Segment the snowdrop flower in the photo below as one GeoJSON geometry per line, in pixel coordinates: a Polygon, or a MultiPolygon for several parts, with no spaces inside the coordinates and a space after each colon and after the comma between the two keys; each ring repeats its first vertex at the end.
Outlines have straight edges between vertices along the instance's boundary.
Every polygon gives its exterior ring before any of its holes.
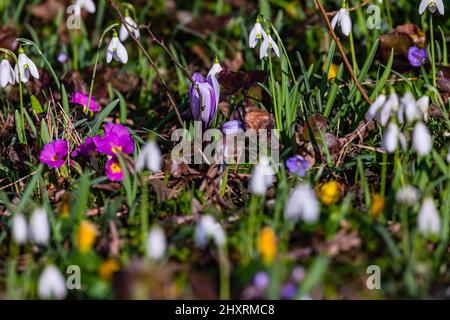
{"type": "Polygon", "coordinates": [[[333,18],[331,22],[333,29],[335,29],[336,25],[340,25],[341,27],[342,32],[345,36],[349,36],[352,28],[352,22],[350,18],[349,11],[345,8],[341,8],[338,12],[333,18]]]}
{"type": "Polygon", "coordinates": [[[126,49],[120,41],[116,32],[114,31],[112,40],[110,42],[107,48],[106,59],[108,64],[109,63],[110,63],[113,59],[124,64],[126,64],[128,60],[128,55],[126,49]]]}
{"type": "Polygon", "coordinates": [[[218,57],[216,56],[214,60],[214,63],[210,70],[209,69],[208,77],[211,76],[216,76],[216,74],[220,73],[223,69],[220,64],[219,61],[218,57]]]}
{"type": "Polygon", "coordinates": [[[405,185],[405,186],[400,187],[395,196],[397,201],[398,202],[409,206],[413,206],[419,199],[419,191],[414,187],[410,185],[405,185]]]}
{"type": "Polygon", "coordinates": [[[376,98],[376,99],[372,104],[368,110],[367,114],[366,115],[366,120],[370,121],[370,120],[374,119],[379,112],[379,111],[385,103],[387,98],[385,95],[381,95],[376,98]]]}
{"type": "Polygon", "coordinates": [[[377,118],[380,123],[384,126],[388,123],[392,111],[397,111],[399,107],[399,100],[398,95],[394,92],[392,93],[391,93],[389,97],[382,107],[377,115],[377,118]]]}
{"type": "Polygon", "coordinates": [[[136,171],[141,172],[146,168],[152,172],[157,172],[161,171],[162,163],[162,155],[159,147],[156,141],[152,140],[147,142],[141,150],[137,158],[135,165],[136,171]]]}
{"type": "Polygon", "coordinates": [[[249,47],[251,48],[255,48],[258,42],[266,37],[266,33],[261,24],[262,17],[258,16],[256,22],[249,35],[249,47]]]}
{"type": "Polygon", "coordinates": [[[18,61],[14,69],[16,80],[18,83],[19,81],[19,70],[20,72],[20,79],[23,83],[27,83],[30,78],[30,75],[37,79],[39,79],[39,73],[37,68],[35,64],[32,60],[28,58],[24,52],[23,48],[19,48],[19,52],[18,61]]]}
{"type": "Polygon", "coordinates": [[[13,238],[17,244],[22,245],[26,243],[27,239],[27,224],[25,216],[21,213],[16,213],[12,219],[12,234],[13,238]]]}
{"type": "Polygon", "coordinates": [[[412,122],[416,120],[419,120],[422,116],[421,112],[417,105],[416,101],[413,95],[409,92],[408,92],[401,98],[401,102],[398,111],[398,117],[399,123],[403,123],[406,116],[406,121],[408,122],[412,122]]]}
{"type": "Polygon", "coordinates": [[[441,224],[440,217],[432,198],[427,198],[423,201],[417,220],[418,227],[420,233],[425,236],[432,234],[437,234],[440,232],[441,224]]]}
{"type": "Polygon", "coordinates": [[[14,71],[9,62],[7,58],[8,57],[5,53],[5,55],[0,65],[0,83],[1,87],[5,87],[9,84],[14,85],[15,81],[15,76],[14,71]]]}
{"type": "Polygon", "coordinates": [[[392,122],[387,126],[387,128],[383,138],[382,146],[385,151],[389,153],[393,153],[396,149],[398,144],[400,133],[399,129],[396,123],[392,122]]]}
{"type": "Polygon", "coordinates": [[[280,55],[279,48],[278,46],[272,38],[269,32],[262,35],[264,39],[260,47],[260,51],[259,56],[260,54],[260,59],[262,59],[269,56],[271,49],[274,51],[275,54],[279,59],[280,55]]]}
{"type": "Polygon", "coordinates": [[[413,147],[416,151],[419,156],[425,156],[429,154],[431,150],[432,146],[432,143],[430,134],[428,129],[424,123],[423,122],[419,122],[414,126],[413,136],[412,141],[413,139],[413,147]]]}
{"type": "Polygon", "coordinates": [[[444,9],[443,0],[421,0],[421,2],[419,6],[419,14],[423,14],[427,7],[431,13],[435,13],[437,7],[438,12],[442,15],[444,15],[445,11],[444,9]]]}
{"type": "Polygon", "coordinates": [[[309,185],[305,184],[301,184],[295,188],[293,192],[289,196],[285,209],[285,215],[286,219],[293,221],[300,219],[308,223],[315,223],[319,218],[319,203],[317,199],[313,189],[309,185]]]}
{"type": "Polygon", "coordinates": [[[37,244],[45,245],[49,241],[50,235],[50,228],[48,219],[46,211],[42,208],[37,208],[39,209],[35,209],[31,216],[30,221],[30,232],[31,240],[37,244]]]}
{"type": "Polygon", "coordinates": [[[418,99],[416,103],[417,107],[422,114],[424,121],[427,121],[428,119],[428,111],[430,98],[427,96],[423,96],[419,99],[418,99]]]}
{"type": "Polygon", "coordinates": [[[250,191],[254,194],[261,195],[265,195],[268,188],[272,186],[273,182],[274,171],[270,164],[270,160],[266,157],[262,157],[259,162],[254,168],[252,174],[250,182],[250,191]]]}
{"type": "Polygon", "coordinates": [[[195,232],[195,242],[198,247],[202,247],[206,246],[209,238],[213,239],[217,247],[223,247],[226,242],[226,235],[224,230],[220,224],[210,215],[202,216],[196,227],[195,232]]]}
{"type": "Polygon", "coordinates": [[[137,23],[128,15],[126,15],[124,19],[124,20],[127,25],[128,26],[125,26],[124,22],[121,26],[119,33],[119,40],[123,42],[128,39],[129,35],[129,33],[126,27],[131,31],[133,32],[135,38],[138,39],[140,38],[140,32],[137,23]]]}
{"type": "Polygon", "coordinates": [[[88,12],[91,13],[95,13],[96,9],[96,6],[93,0],[77,0],[75,4],[75,5],[80,7],[80,8],[84,9],[88,12]]]}
{"type": "Polygon", "coordinates": [[[64,299],[67,295],[67,291],[66,282],[64,278],[59,269],[52,265],[48,265],[43,271],[40,276],[38,283],[38,296],[42,299],[52,299],[50,298],[59,299],[64,299]]]}
{"type": "Polygon", "coordinates": [[[158,226],[154,226],[150,231],[147,240],[147,256],[153,260],[161,260],[164,256],[166,251],[167,245],[166,237],[163,229],[158,226]]]}

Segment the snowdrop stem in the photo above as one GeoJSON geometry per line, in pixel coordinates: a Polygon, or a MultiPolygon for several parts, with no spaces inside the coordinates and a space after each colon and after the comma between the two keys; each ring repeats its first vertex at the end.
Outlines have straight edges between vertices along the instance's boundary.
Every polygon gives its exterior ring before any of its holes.
{"type": "Polygon", "coordinates": [[[275,116],[276,125],[278,130],[282,130],[281,114],[281,110],[279,110],[277,102],[277,97],[275,89],[275,81],[273,73],[272,62],[271,54],[270,53],[268,58],[269,62],[269,67],[270,77],[271,91],[275,116]]]}
{"type": "Polygon", "coordinates": [[[356,58],[354,42],[353,31],[353,29],[350,33],[349,37],[351,53],[353,66],[353,69],[356,75],[358,74],[358,66],[356,58]]]}
{"type": "MultiPolygon", "coordinates": [[[[18,75],[19,81],[18,79],[19,92],[20,114],[21,120],[20,118],[21,124],[21,132],[18,132],[19,139],[21,143],[25,144],[27,143],[25,129],[25,118],[24,113],[23,92],[23,88],[21,79],[21,75],[20,68],[18,68],[18,75]]],[[[17,66],[18,64],[18,57],[11,51],[7,49],[1,48],[0,47],[0,52],[3,52],[4,54],[11,55],[15,62],[17,66]]],[[[23,50],[20,46],[19,50],[23,50]]]]}
{"type": "Polygon", "coordinates": [[[282,40],[274,25],[271,22],[270,26],[272,30],[272,31],[280,44],[289,67],[294,83],[297,84],[297,80],[294,73],[291,63],[284,45],[282,40]]]}
{"type": "Polygon", "coordinates": [[[120,24],[118,23],[114,23],[105,29],[100,38],[98,47],[95,60],[94,66],[93,73],[90,85],[88,102],[87,107],[88,111],[90,109],[90,105],[92,97],[95,80],[97,69],[99,57],[100,49],[102,45],[104,38],[108,32],[112,30],[117,26],[120,24]]]}
{"type": "Polygon", "coordinates": [[[345,65],[353,80],[357,88],[361,95],[368,104],[372,104],[371,100],[361,85],[353,70],[351,65],[346,56],[345,52],[340,43],[339,39],[335,33],[332,27],[326,11],[322,4],[321,0],[315,0],[320,12],[323,19],[324,19],[328,29],[334,40],[343,60],[345,65]]]}
{"type": "MultiPolygon", "coordinates": [[[[430,18],[430,48],[431,54],[432,74],[432,79],[433,87],[437,88],[436,87],[436,75],[435,56],[434,36],[433,19],[433,14],[429,14],[430,18]]],[[[436,94],[433,96],[435,96],[436,102],[438,102],[437,99],[436,94]]]]}
{"type": "Polygon", "coordinates": [[[223,300],[229,300],[230,298],[230,266],[228,256],[228,249],[226,244],[223,246],[218,248],[219,261],[220,283],[220,299],[223,300]]]}
{"type": "Polygon", "coordinates": [[[388,153],[386,152],[385,151],[382,155],[382,161],[381,163],[382,169],[381,175],[382,173],[381,180],[380,194],[384,196],[385,195],[386,185],[387,173],[387,169],[388,153]]]}
{"type": "Polygon", "coordinates": [[[142,248],[142,252],[146,252],[146,247],[147,237],[149,230],[149,216],[148,199],[147,194],[148,196],[148,190],[147,175],[144,171],[141,176],[142,180],[142,194],[140,210],[141,216],[141,234],[142,248]]]}

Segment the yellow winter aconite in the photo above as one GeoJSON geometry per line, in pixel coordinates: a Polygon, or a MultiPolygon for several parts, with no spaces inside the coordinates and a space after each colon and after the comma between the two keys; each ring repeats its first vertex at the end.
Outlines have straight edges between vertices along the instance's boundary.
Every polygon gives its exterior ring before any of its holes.
{"type": "Polygon", "coordinates": [[[340,189],[340,184],[336,181],[330,181],[318,187],[317,193],[319,198],[323,204],[328,205],[334,204],[335,203],[339,201],[341,192],[340,189]]]}
{"type": "Polygon", "coordinates": [[[275,258],[277,251],[277,241],[276,236],[273,230],[269,227],[265,227],[261,232],[259,238],[259,246],[258,244],[259,252],[260,256],[261,256],[264,263],[268,264],[272,263],[275,258]]]}
{"type": "Polygon", "coordinates": [[[379,194],[374,194],[372,200],[372,204],[370,210],[370,215],[375,218],[378,218],[381,214],[384,209],[385,204],[385,200],[383,196],[379,194]]]}
{"type": "Polygon", "coordinates": [[[120,266],[118,262],[113,259],[109,259],[104,262],[103,262],[98,271],[101,278],[105,279],[106,280],[110,280],[115,272],[119,271],[120,270],[120,266]]]}
{"type": "Polygon", "coordinates": [[[80,224],[77,231],[76,238],[76,244],[78,249],[80,253],[86,253],[90,251],[95,241],[97,230],[96,226],[92,222],[85,220],[83,220],[80,224]]]}

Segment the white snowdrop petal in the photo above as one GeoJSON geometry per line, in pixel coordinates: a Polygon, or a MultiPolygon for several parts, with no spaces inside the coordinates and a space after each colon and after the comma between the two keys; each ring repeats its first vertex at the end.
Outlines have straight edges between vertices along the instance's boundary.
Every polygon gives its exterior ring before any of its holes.
{"type": "Polygon", "coordinates": [[[128,56],[127,51],[123,44],[117,39],[117,45],[115,53],[116,53],[115,57],[117,61],[122,62],[120,63],[126,64],[128,61],[128,56]]]}
{"type": "Polygon", "coordinates": [[[419,231],[422,235],[427,236],[432,234],[436,235],[440,233],[441,223],[439,213],[436,208],[434,202],[433,198],[426,198],[423,202],[417,218],[417,222],[419,231]]]}
{"type": "Polygon", "coordinates": [[[345,10],[341,16],[341,27],[342,31],[345,36],[349,36],[352,28],[352,24],[351,19],[348,12],[346,11],[345,10]]]}
{"type": "Polygon", "coordinates": [[[428,129],[424,123],[420,122],[419,122],[415,125],[413,133],[413,147],[416,151],[418,155],[423,156],[427,156],[430,152],[432,147],[432,143],[430,134],[428,129]]]}
{"type": "Polygon", "coordinates": [[[431,0],[422,0],[419,6],[419,14],[423,14],[425,10],[426,10],[429,5],[431,0]]]}
{"type": "Polygon", "coordinates": [[[31,216],[29,223],[31,240],[37,244],[44,245],[49,241],[50,235],[50,227],[46,211],[42,207],[34,210],[31,216]]]}
{"type": "Polygon", "coordinates": [[[150,231],[147,240],[147,256],[154,260],[161,260],[164,256],[166,251],[167,245],[166,237],[163,229],[155,225],[150,231]]]}
{"type": "Polygon", "coordinates": [[[436,0],[435,3],[438,10],[441,15],[444,15],[445,11],[443,3],[443,0],[436,0]]]}
{"type": "Polygon", "coordinates": [[[21,245],[26,243],[27,239],[27,224],[26,219],[24,215],[20,213],[16,213],[12,219],[12,232],[13,238],[17,244],[21,245]]]}
{"type": "Polygon", "coordinates": [[[389,124],[385,132],[382,145],[384,150],[389,153],[393,153],[396,150],[399,138],[399,131],[398,126],[394,123],[389,123],[389,124]]]}

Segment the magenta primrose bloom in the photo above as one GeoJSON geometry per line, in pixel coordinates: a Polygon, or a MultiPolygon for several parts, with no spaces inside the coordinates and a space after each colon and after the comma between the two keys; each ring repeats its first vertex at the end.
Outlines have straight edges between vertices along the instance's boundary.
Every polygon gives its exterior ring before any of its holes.
{"type": "Polygon", "coordinates": [[[110,123],[107,123],[104,128],[104,137],[96,136],[93,139],[98,151],[98,152],[106,154],[111,156],[115,156],[120,151],[126,154],[130,154],[134,152],[134,142],[129,131],[127,127],[110,123]]]}
{"type": "Polygon", "coordinates": [[[419,67],[425,63],[427,57],[427,53],[426,49],[420,49],[416,46],[412,46],[411,48],[410,46],[408,53],[408,57],[410,64],[414,67],[419,67]]]}
{"type": "MultiPolygon", "coordinates": [[[[192,77],[195,83],[197,84],[202,97],[202,106],[203,110],[201,116],[204,128],[208,128],[214,118],[217,111],[220,97],[220,87],[218,82],[215,76],[211,75],[206,78],[200,73],[194,73],[192,77]]],[[[200,97],[198,91],[192,83],[191,83],[189,91],[189,97],[191,108],[192,113],[194,120],[198,120],[201,107],[200,106],[200,97]]]]}
{"type": "Polygon", "coordinates": [[[80,157],[84,159],[89,159],[97,150],[97,148],[94,142],[94,138],[88,137],[84,140],[86,141],[79,145],[77,149],[72,152],[71,155],[73,158],[78,157],[80,157]]]}
{"type": "Polygon", "coordinates": [[[65,162],[65,158],[68,154],[69,147],[68,142],[62,139],[57,140],[49,143],[45,145],[41,152],[40,157],[40,161],[45,164],[52,168],[60,168],[65,162]]]}
{"type": "MultiPolygon", "coordinates": [[[[89,95],[87,95],[81,92],[77,92],[72,96],[71,101],[72,103],[77,104],[83,106],[83,111],[85,112],[87,108],[89,99],[89,95]]],[[[89,107],[90,110],[95,113],[99,112],[101,108],[99,103],[97,102],[96,101],[94,97],[91,97],[91,101],[89,107]]]]}
{"type": "Polygon", "coordinates": [[[106,174],[110,181],[119,181],[123,180],[124,176],[123,171],[117,158],[111,157],[106,163],[106,174]]]}

